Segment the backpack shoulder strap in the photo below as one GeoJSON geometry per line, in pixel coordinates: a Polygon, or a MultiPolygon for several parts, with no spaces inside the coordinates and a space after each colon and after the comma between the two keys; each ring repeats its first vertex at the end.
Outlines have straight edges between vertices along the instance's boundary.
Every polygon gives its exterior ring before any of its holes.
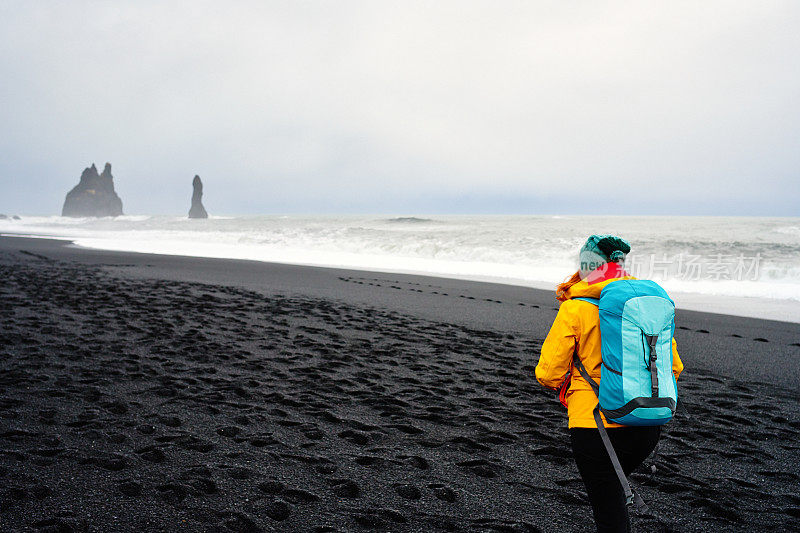
{"type": "Polygon", "coordinates": [[[585,297],[574,297],[570,299],[577,300],[581,300],[592,304],[599,307],[599,299],[595,298],[585,297]]]}
{"type": "Polygon", "coordinates": [[[573,358],[574,360],[574,365],[578,370],[580,374],[587,382],[592,388],[595,394],[599,396],[599,385],[589,374],[579,357],[576,346],[573,358]]]}

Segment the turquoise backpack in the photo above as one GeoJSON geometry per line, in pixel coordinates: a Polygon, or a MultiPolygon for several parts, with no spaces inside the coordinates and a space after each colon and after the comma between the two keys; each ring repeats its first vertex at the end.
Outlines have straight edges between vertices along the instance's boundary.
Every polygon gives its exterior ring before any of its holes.
{"type": "Polygon", "coordinates": [[[643,507],[645,503],[632,492],[603,425],[600,411],[608,421],[630,426],[652,426],[665,424],[671,420],[677,407],[677,386],[672,370],[672,346],[675,306],[663,288],[650,280],[619,280],[605,285],[599,298],[574,298],[598,305],[602,355],[601,380],[599,384],[591,378],[575,352],[575,367],[593,388],[599,400],[593,414],[603,441],[625,492],[627,504],[643,507]]]}

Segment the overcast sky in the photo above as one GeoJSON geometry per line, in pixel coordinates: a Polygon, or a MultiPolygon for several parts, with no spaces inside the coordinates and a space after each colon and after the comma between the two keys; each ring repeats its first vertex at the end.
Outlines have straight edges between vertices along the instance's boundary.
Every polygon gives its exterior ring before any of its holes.
{"type": "Polygon", "coordinates": [[[211,214],[280,213],[507,213],[731,214],[800,216],[800,3],[796,1],[532,2],[409,1],[245,2],[37,2],[4,0],[0,10],[0,213],[59,214],[64,196],[88,165],[110,162],[126,214],[188,212],[192,177],[199,173],[205,184],[205,204],[211,214]]]}

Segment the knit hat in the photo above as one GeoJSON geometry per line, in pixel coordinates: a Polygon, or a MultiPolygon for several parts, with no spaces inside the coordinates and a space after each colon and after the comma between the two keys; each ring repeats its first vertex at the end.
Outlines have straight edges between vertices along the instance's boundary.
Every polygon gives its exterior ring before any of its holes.
{"type": "Polygon", "coordinates": [[[611,235],[591,235],[580,250],[579,259],[579,266],[581,277],[584,277],[597,268],[608,262],[620,262],[624,261],[626,255],[630,250],[630,246],[627,241],[619,237],[611,235]]]}

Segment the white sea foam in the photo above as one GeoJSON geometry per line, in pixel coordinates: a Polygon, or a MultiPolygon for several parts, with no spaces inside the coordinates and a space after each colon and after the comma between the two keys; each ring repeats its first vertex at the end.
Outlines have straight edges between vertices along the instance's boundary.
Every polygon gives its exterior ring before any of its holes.
{"type": "Polygon", "coordinates": [[[759,316],[800,322],[800,219],[731,217],[493,216],[361,216],[332,217],[270,216],[247,217],[217,216],[204,220],[191,220],[185,217],[140,215],[109,218],[24,217],[20,220],[0,220],[0,231],[68,238],[83,246],[150,253],[244,259],[381,271],[417,273],[551,288],[576,269],[577,250],[591,233],[614,233],[626,237],[634,247],[626,266],[641,276],[658,280],[670,291],[685,297],[675,299],[686,308],[707,309],[703,302],[716,302],[714,310],[747,316],[759,316]]]}
{"type": "Polygon", "coordinates": [[[776,232],[796,236],[800,236],[800,226],[783,226],[781,227],[776,227],[775,230],[776,232]]]}

